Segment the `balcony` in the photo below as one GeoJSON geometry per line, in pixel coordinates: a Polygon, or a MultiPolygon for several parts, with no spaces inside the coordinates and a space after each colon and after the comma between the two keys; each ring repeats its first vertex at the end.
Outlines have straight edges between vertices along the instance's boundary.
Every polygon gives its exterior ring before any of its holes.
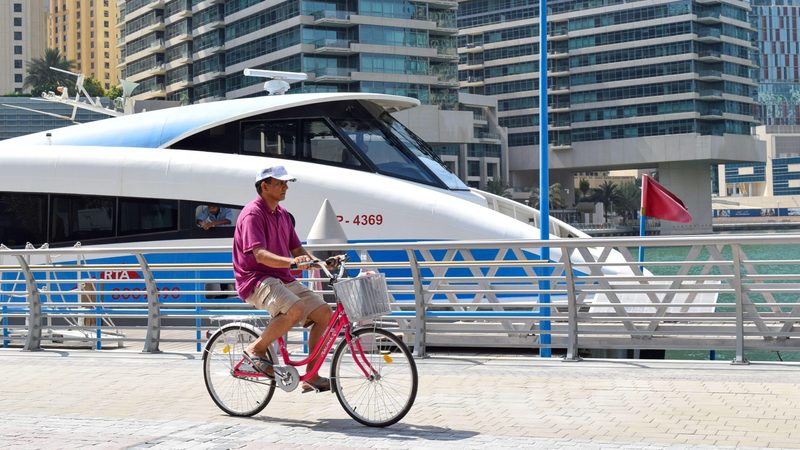
{"type": "Polygon", "coordinates": [[[720,51],[714,50],[704,50],[699,52],[698,53],[698,60],[706,62],[715,62],[722,61],[722,55],[720,51]]]}
{"type": "Polygon", "coordinates": [[[709,108],[700,111],[700,120],[720,120],[724,119],[724,113],[721,108],[709,108]]]}
{"type": "Polygon", "coordinates": [[[565,76],[569,75],[569,69],[568,67],[558,66],[554,67],[552,66],[548,66],[548,70],[547,73],[548,77],[554,77],[565,76]]]}
{"type": "Polygon", "coordinates": [[[312,42],[315,48],[314,53],[336,54],[351,54],[355,52],[350,47],[352,41],[343,39],[323,39],[312,42]]]}
{"type": "Polygon", "coordinates": [[[482,43],[467,43],[466,46],[461,48],[461,52],[464,53],[479,53],[484,51],[484,48],[482,43]]]}
{"type": "Polygon", "coordinates": [[[697,40],[701,42],[721,42],[721,30],[712,28],[708,29],[702,29],[697,31],[697,40]]]}
{"type": "Polygon", "coordinates": [[[191,13],[195,14],[210,7],[215,5],[222,4],[224,0],[205,0],[198,3],[193,4],[191,8],[191,13]]]}
{"type": "Polygon", "coordinates": [[[497,144],[501,143],[500,135],[497,133],[485,131],[480,131],[475,133],[476,138],[484,143],[490,143],[497,144]]]}
{"type": "Polygon", "coordinates": [[[548,49],[547,54],[548,59],[560,59],[567,58],[569,55],[568,50],[562,49],[548,49]]]}
{"type": "Polygon", "coordinates": [[[163,83],[157,83],[146,86],[147,90],[141,93],[131,96],[135,100],[139,100],[162,99],[165,97],[166,93],[165,87],[163,83]]]}
{"type": "Polygon", "coordinates": [[[560,24],[558,25],[550,23],[552,24],[548,24],[548,28],[547,37],[549,42],[562,41],[568,39],[568,27],[560,24]]]}
{"type": "Polygon", "coordinates": [[[700,100],[719,100],[723,99],[723,91],[720,89],[702,89],[698,92],[700,100]]]}
{"type": "Polygon", "coordinates": [[[459,58],[456,47],[442,46],[435,46],[437,53],[436,55],[432,57],[437,59],[450,61],[454,60],[458,60],[459,58]]]}
{"type": "Polygon", "coordinates": [[[351,74],[355,69],[351,68],[343,68],[329,67],[325,68],[314,69],[312,72],[316,78],[312,81],[321,82],[339,83],[352,81],[351,74]]]}
{"type": "Polygon", "coordinates": [[[714,69],[701,69],[697,71],[698,75],[698,79],[702,81],[718,81],[722,80],[722,71],[714,69]]]}
{"type": "Polygon", "coordinates": [[[218,19],[218,20],[211,21],[199,26],[194,27],[191,33],[193,38],[210,32],[217,29],[224,27],[224,22],[218,19]]]}
{"type": "Polygon", "coordinates": [[[721,22],[720,15],[720,11],[701,11],[696,14],[697,18],[697,22],[708,24],[715,24],[721,22]]]}
{"type": "Polygon", "coordinates": [[[312,13],[315,25],[321,25],[337,27],[348,27],[354,24],[350,20],[351,15],[357,15],[357,13],[352,11],[328,10],[321,10],[312,13]]]}
{"type": "Polygon", "coordinates": [[[170,70],[178,67],[192,63],[193,59],[186,53],[182,53],[165,63],[166,70],[170,70]]]}
{"type": "Polygon", "coordinates": [[[192,82],[187,79],[181,79],[183,80],[178,80],[171,82],[166,83],[166,90],[170,92],[174,92],[179,90],[193,86],[192,82]]]}
{"type": "Polygon", "coordinates": [[[547,93],[548,91],[548,95],[552,95],[567,94],[570,92],[570,87],[566,85],[559,85],[555,86],[548,86],[547,93]]]}
{"type": "Polygon", "coordinates": [[[481,76],[470,76],[472,77],[467,77],[467,79],[462,81],[459,83],[461,87],[468,87],[483,86],[483,77],[481,76]]]}

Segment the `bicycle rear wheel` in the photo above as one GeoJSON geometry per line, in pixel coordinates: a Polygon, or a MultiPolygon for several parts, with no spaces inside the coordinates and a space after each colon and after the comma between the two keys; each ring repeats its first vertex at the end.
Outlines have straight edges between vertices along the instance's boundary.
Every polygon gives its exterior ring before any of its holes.
{"type": "Polygon", "coordinates": [[[367,426],[382,427],[392,425],[404,417],[410,410],[416,397],[418,377],[415,363],[407,346],[396,335],[379,328],[365,328],[354,331],[350,346],[345,340],[341,340],[337,347],[332,360],[331,375],[332,388],[344,409],[353,419],[367,426]]]}
{"type": "MultiPolygon", "coordinates": [[[[221,328],[210,338],[205,347],[203,357],[203,367],[205,383],[209,394],[216,405],[228,414],[235,416],[251,416],[263,410],[272,398],[275,388],[274,381],[254,373],[247,363],[241,364],[244,349],[259,336],[257,332],[245,324],[230,324],[221,328]],[[233,373],[238,365],[237,374],[233,373]]],[[[267,358],[273,360],[268,353],[267,358]]]]}

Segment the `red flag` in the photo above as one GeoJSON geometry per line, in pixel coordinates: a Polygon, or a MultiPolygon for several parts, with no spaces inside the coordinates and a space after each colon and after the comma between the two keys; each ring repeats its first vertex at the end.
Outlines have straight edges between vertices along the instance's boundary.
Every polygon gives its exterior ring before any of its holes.
{"type": "Polygon", "coordinates": [[[643,175],[641,208],[643,216],[655,217],[663,220],[687,223],[691,222],[692,219],[684,204],[680,199],[647,175],[643,175]]]}

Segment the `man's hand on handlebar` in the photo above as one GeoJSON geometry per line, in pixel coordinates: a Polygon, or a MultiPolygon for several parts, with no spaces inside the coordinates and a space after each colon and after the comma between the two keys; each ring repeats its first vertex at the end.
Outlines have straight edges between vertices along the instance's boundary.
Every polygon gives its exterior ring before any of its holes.
{"type": "Polygon", "coordinates": [[[338,268],[341,263],[347,260],[347,254],[340,254],[342,255],[337,255],[330,257],[326,259],[326,265],[329,270],[334,270],[338,268]]]}
{"type": "MultiPolygon", "coordinates": [[[[300,267],[317,264],[321,266],[322,260],[314,259],[307,255],[301,255],[294,258],[293,259],[290,265],[291,270],[300,267]]],[[[341,263],[349,260],[346,254],[331,256],[325,260],[325,265],[328,270],[335,270],[339,267],[341,263]]]]}
{"type": "Polygon", "coordinates": [[[305,266],[311,264],[315,262],[309,255],[301,255],[294,257],[291,261],[290,265],[290,269],[297,269],[298,267],[305,266]]]}

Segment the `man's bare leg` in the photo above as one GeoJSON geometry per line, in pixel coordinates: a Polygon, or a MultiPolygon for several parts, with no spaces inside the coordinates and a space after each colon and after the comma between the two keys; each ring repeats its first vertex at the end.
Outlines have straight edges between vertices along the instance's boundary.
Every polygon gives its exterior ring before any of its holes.
{"type": "Polygon", "coordinates": [[[262,333],[262,335],[249,345],[245,351],[250,355],[264,357],[267,352],[268,346],[278,338],[286,334],[302,318],[303,310],[302,305],[298,302],[291,307],[286,313],[278,315],[270,320],[267,326],[262,333]]]}

